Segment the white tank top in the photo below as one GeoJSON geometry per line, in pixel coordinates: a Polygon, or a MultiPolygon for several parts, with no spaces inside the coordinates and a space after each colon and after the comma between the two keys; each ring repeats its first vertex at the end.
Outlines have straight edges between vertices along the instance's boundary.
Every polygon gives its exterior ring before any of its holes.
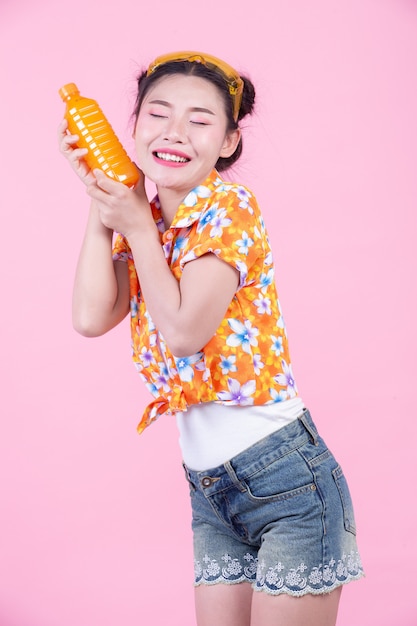
{"type": "Polygon", "coordinates": [[[263,438],[288,424],[299,416],[305,407],[300,397],[281,402],[267,405],[255,406],[234,406],[219,404],[212,402],[193,405],[185,412],[177,413],[176,418],[179,431],[179,440],[184,463],[191,469],[198,471],[206,470],[222,464],[263,438]]]}

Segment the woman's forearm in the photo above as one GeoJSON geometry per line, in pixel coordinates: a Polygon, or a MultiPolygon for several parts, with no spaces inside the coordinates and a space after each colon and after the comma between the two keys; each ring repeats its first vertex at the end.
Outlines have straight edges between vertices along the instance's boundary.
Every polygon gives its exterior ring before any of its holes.
{"type": "Polygon", "coordinates": [[[191,355],[200,350],[211,338],[224,316],[238,285],[238,274],[234,268],[220,260],[212,254],[207,254],[200,258],[186,264],[179,283],[172,273],[160,244],[156,229],[148,233],[142,232],[130,237],[129,241],[141,285],[141,294],[156,326],[160,330],[172,353],[178,357],[191,355]]]}
{"type": "Polygon", "coordinates": [[[181,292],[179,283],[172,273],[165,258],[156,228],[147,233],[141,232],[129,238],[129,244],[132,252],[139,278],[142,296],[156,326],[162,333],[171,349],[175,352],[175,345],[181,341],[180,333],[181,321],[181,292]]]}
{"type": "Polygon", "coordinates": [[[91,206],[85,234],[80,253],[76,271],[73,293],[73,326],[81,334],[87,336],[96,336],[101,335],[117,324],[127,314],[129,301],[127,289],[127,268],[122,267],[126,264],[117,264],[121,267],[117,275],[112,258],[112,241],[113,233],[102,224],[94,199],[91,206]],[[126,279],[124,280],[122,274],[122,269],[126,269],[126,279]]]}

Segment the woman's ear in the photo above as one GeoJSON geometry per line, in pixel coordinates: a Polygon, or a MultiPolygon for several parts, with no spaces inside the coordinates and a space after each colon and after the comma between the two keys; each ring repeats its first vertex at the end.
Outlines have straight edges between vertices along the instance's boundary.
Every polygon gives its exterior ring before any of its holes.
{"type": "Polygon", "coordinates": [[[238,128],[227,133],[226,137],[219,156],[223,158],[227,158],[231,156],[235,151],[238,145],[241,138],[241,130],[238,128]]]}

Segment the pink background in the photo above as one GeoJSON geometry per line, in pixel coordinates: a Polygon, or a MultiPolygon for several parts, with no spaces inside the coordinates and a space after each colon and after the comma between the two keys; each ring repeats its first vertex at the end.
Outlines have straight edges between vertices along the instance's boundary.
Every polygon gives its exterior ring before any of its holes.
{"type": "Polygon", "coordinates": [[[72,281],[87,211],[87,195],[57,150],[56,127],[64,111],[57,90],[65,82],[76,81],[84,94],[98,99],[129,151],[133,150],[129,118],[138,70],[163,51],[198,48],[221,56],[253,78],[258,90],[258,113],[246,125],[244,156],[234,174],[257,194],[274,244],[280,293],[291,341],[294,366],[301,394],[348,476],[356,507],[359,543],[368,577],[344,589],[338,626],[415,626],[417,622],[415,583],[416,543],[415,422],[416,295],[417,3],[409,0],[315,0],[242,2],[238,0],[155,2],[74,0],[65,6],[55,0],[0,0],[1,92],[1,214],[3,263],[1,267],[0,626],[135,626],[139,624],[194,626],[191,539],[188,498],[173,419],[165,418],[140,437],[134,431],[148,397],[131,364],[128,322],[100,340],[86,340],[72,331],[70,313],[72,281]]]}

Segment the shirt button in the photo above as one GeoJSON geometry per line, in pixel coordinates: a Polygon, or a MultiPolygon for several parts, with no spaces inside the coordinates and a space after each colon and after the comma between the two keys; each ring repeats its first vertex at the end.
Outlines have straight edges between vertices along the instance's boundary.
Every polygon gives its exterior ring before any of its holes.
{"type": "Polygon", "coordinates": [[[165,233],[165,239],[168,240],[172,240],[173,236],[173,233],[170,231],[169,231],[165,233]]]}

